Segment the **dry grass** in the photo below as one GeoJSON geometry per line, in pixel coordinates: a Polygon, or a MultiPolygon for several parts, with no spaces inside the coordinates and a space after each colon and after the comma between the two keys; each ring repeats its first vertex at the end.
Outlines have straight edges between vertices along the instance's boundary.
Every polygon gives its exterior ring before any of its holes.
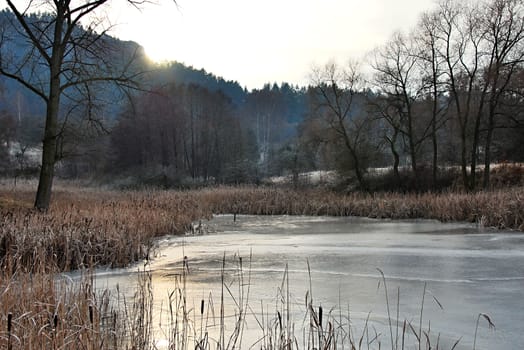
{"type": "Polygon", "coordinates": [[[61,278],[49,273],[28,273],[18,272],[12,275],[4,272],[0,276],[0,349],[83,349],[87,350],[110,349],[149,349],[152,343],[152,307],[150,274],[144,273],[140,274],[136,293],[128,299],[117,290],[96,290],[92,277],[88,274],[77,280],[61,278]]]}
{"type": "MultiPolygon", "coordinates": [[[[149,348],[152,340],[151,287],[147,275],[143,276],[136,295],[132,300],[121,299],[118,292],[114,296],[108,291],[97,294],[89,276],[73,283],[67,280],[57,281],[53,272],[100,265],[121,266],[149,257],[154,249],[154,239],[160,235],[183,233],[193,221],[219,213],[357,216],[404,219],[415,218],[476,222],[483,225],[524,231],[524,187],[472,194],[456,193],[402,195],[393,193],[343,195],[323,190],[294,191],[286,189],[243,187],[224,187],[187,191],[115,191],[60,185],[55,192],[52,206],[46,214],[32,210],[34,187],[29,185],[13,188],[0,184],[0,349],[136,349],[149,348]]],[[[294,334],[294,325],[287,323],[288,303],[283,283],[281,303],[273,315],[267,314],[261,324],[262,341],[259,347],[267,349],[316,348],[334,349],[345,343],[350,349],[365,348],[374,337],[364,331],[359,335],[343,329],[350,319],[322,311],[307,299],[310,327],[300,346],[300,337],[294,334]]],[[[179,285],[174,295],[176,302],[170,313],[172,334],[175,348],[209,349],[213,343],[202,324],[204,310],[199,314],[185,304],[185,286],[179,285]],[[200,328],[185,328],[196,323],[200,316],[200,328]]],[[[243,319],[248,311],[248,291],[238,299],[239,310],[231,342],[239,348],[242,341],[243,319]]],[[[223,350],[228,347],[221,325],[221,335],[215,345],[223,350]]],[[[418,329],[418,342],[423,337],[418,329]]]]}
{"type": "Polygon", "coordinates": [[[41,213],[31,209],[32,191],[24,189],[12,191],[0,191],[0,257],[4,266],[9,266],[12,271],[20,267],[30,270],[41,267],[43,261],[49,270],[66,270],[97,265],[124,266],[131,262],[149,258],[153,244],[153,238],[161,235],[182,233],[192,221],[209,215],[198,210],[198,206],[189,193],[153,191],[145,192],[118,192],[72,188],[63,188],[55,192],[52,205],[48,213],[41,213]]]}
{"type": "Polygon", "coordinates": [[[475,222],[485,226],[524,231],[524,187],[470,194],[466,193],[414,194],[382,193],[371,195],[356,193],[344,195],[324,190],[313,190],[296,191],[287,189],[244,187],[222,187],[188,191],[151,190],[147,191],[115,191],[62,186],[55,192],[52,206],[46,214],[32,210],[33,189],[29,187],[13,189],[0,188],[0,257],[2,266],[12,271],[22,268],[27,271],[61,271],[97,265],[122,266],[151,256],[155,238],[162,235],[184,233],[193,221],[221,213],[231,213],[265,215],[307,215],[360,216],[398,219],[421,218],[445,221],[460,221],[475,222]]]}
{"type": "MultiPolygon", "coordinates": [[[[0,349],[153,349],[153,330],[151,280],[147,274],[142,276],[135,296],[129,300],[108,290],[97,294],[89,275],[79,282],[57,281],[51,272],[105,264],[120,266],[149,256],[154,246],[154,238],[160,235],[182,233],[194,221],[215,213],[313,215],[353,215],[383,218],[428,218],[446,221],[471,221],[487,226],[524,230],[524,187],[474,194],[456,193],[403,195],[391,193],[343,195],[320,190],[295,191],[286,189],[242,187],[225,187],[188,191],[114,191],[62,186],[55,192],[52,208],[46,213],[35,212],[31,207],[34,189],[30,187],[11,189],[0,186],[0,251],[2,262],[0,276],[0,349]]],[[[382,340],[367,323],[362,330],[351,329],[349,311],[323,310],[313,302],[311,290],[306,296],[308,326],[302,335],[288,319],[289,302],[287,273],[285,274],[274,312],[263,312],[259,323],[261,337],[257,347],[264,349],[356,349],[381,348],[382,340]]],[[[223,294],[220,301],[204,300],[200,309],[187,305],[184,282],[184,266],[170,300],[167,327],[171,348],[219,349],[242,348],[242,335],[245,319],[255,306],[249,304],[249,278],[238,265],[240,295],[234,301],[238,306],[231,334],[224,333],[223,294]],[[219,317],[212,329],[208,320],[219,317]],[[210,337],[211,332],[215,332],[218,324],[218,336],[210,337]]],[[[424,330],[421,325],[400,321],[390,315],[391,334],[396,333],[394,349],[404,349],[404,337],[423,347],[439,348],[438,342],[431,344],[429,329],[424,330]],[[391,318],[397,326],[391,326],[391,318]]]]}
{"type": "MultiPolygon", "coordinates": [[[[58,286],[49,274],[26,274],[6,275],[5,273],[0,275],[0,313],[2,317],[2,330],[0,334],[0,348],[5,349],[34,349],[38,348],[53,349],[81,344],[95,344],[100,342],[99,333],[94,331],[99,320],[94,314],[93,308],[96,303],[91,292],[84,282],[73,287],[63,283],[58,286]],[[90,309],[92,317],[90,321],[90,309]]],[[[95,349],[95,346],[87,346],[86,349],[95,349]]]]}
{"type": "Polygon", "coordinates": [[[323,190],[313,190],[297,191],[280,189],[246,188],[223,188],[202,190],[198,192],[199,201],[209,204],[212,213],[235,213],[265,215],[318,215],[341,216],[362,216],[376,218],[409,219],[418,218],[446,221],[458,221],[475,222],[485,226],[498,228],[524,231],[524,187],[475,193],[456,193],[452,192],[436,194],[432,193],[416,194],[382,193],[371,195],[356,193],[343,195],[323,190]]]}

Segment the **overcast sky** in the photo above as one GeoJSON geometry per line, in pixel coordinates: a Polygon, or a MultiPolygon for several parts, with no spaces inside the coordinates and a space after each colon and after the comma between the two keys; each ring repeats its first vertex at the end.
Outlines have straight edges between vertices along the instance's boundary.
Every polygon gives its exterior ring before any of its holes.
{"type": "Polygon", "coordinates": [[[123,5],[125,1],[110,1],[113,8],[106,10],[115,27],[110,34],[123,39],[138,41],[153,60],[175,60],[206,70],[229,80],[237,80],[241,85],[250,88],[260,87],[265,83],[286,81],[293,84],[304,85],[313,64],[321,65],[332,59],[342,63],[350,59],[359,59],[366,53],[387,40],[395,30],[407,30],[413,27],[419,19],[420,14],[433,6],[433,0],[177,0],[178,9],[172,0],[156,0],[157,5],[144,5],[141,11],[123,5]]]}

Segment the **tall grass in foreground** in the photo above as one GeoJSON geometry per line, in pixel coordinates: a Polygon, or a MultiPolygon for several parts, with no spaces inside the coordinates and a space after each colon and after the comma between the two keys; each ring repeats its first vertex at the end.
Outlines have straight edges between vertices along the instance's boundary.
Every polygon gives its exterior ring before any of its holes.
{"type": "Polygon", "coordinates": [[[133,332],[136,332],[136,321],[132,318],[123,320],[123,315],[117,304],[112,303],[110,297],[110,291],[100,292],[95,292],[92,280],[87,276],[80,281],[57,280],[54,276],[47,273],[23,273],[17,272],[11,275],[0,273],[0,349],[124,349],[130,343],[128,339],[132,339],[133,332]]]}
{"type": "MultiPolygon", "coordinates": [[[[180,264],[179,271],[173,278],[173,287],[166,297],[167,302],[158,310],[153,299],[151,273],[144,271],[138,274],[136,291],[126,294],[119,290],[96,290],[92,277],[88,273],[77,283],[64,279],[56,279],[47,274],[18,274],[2,277],[0,293],[0,349],[190,349],[209,350],[243,349],[284,350],[299,349],[348,350],[382,349],[400,350],[409,349],[455,349],[462,339],[453,340],[453,344],[442,345],[439,332],[431,328],[431,322],[424,316],[426,287],[422,291],[419,315],[409,315],[410,319],[400,319],[399,301],[400,291],[393,297],[389,296],[386,278],[381,270],[377,275],[385,292],[384,308],[388,316],[386,325],[375,325],[370,313],[362,324],[353,319],[349,307],[344,310],[342,303],[330,309],[323,309],[317,301],[311,282],[314,277],[309,274],[310,286],[300,304],[290,295],[289,274],[286,266],[274,300],[266,304],[251,300],[250,259],[246,262],[239,257],[227,261],[224,255],[220,277],[221,290],[215,296],[211,292],[195,306],[187,292],[189,270],[187,257],[180,264]],[[247,322],[257,337],[245,338],[247,322]],[[297,308],[304,312],[298,321],[292,315],[297,308]]],[[[475,348],[481,321],[486,321],[489,327],[495,326],[487,314],[479,314],[474,328],[473,349],[475,348]]]]}
{"type": "Polygon", "coordinates": [[[188,258],[184,257],[173,283],[173,290],[169,292],[167,304],[160,311],[160,318],[165,320],[153,324],[148,331],[155,347],[161,346],[167,349],[247,349],[280,350],[304,349],[341,350],[388,349],[395,350],[418,349],[457,349],[463,343],[473,343],[472,348],[476,349],[477,338],[482,330],[496,328],[488,314],[479,313],[476,322],[472,322],[473,337],[464,334],[464,338],[441,340],[441,334],[431,326],[431,321],[424,313],[430,301],[442,309],[443,307],[436,297],[428,294],[425,283],[421,291],[420,312],[416,315],[410,315],[400,318],[400,289],[393,298],[388,293],[387,279],[382,270],[378,269],[379,288],[384,290],[384,306],[387,316],[387,325],[375,320],[370,312],[362,323],[353,317],[349,308],[342,305],[346,301],[338,300],[339,305],[326,309],[317,301],[318,295],[314,293],[311,272],[308,261],[309,287],[302,300],[298,300],[296,295],[291,296],[289,271],[286,265],[274,298],[266,304],[250,299],[251,283],[251,257],[246,261],[236,255],[231,260],[224,255],[220,274],[221,288],[217,294],[210,293],[194,305],[186,289],[189,277],[188,258]],[[303,314],[296,317],[296,309],[303,314]],[[246,334],[249,326],[251,335],[246,334]],[[159,333],[163,341],[159,343],[159,333]]]}
{"type": "MultiPolygon", "coordinates": [[[[154,349],[155,339],[150,275],[143,275],[134,296],[126,296],[118,291],[96,291],[89,275],[80,281],[57,281],[54,274],[61,271],[105,265],[124,266],[132,262],[150,258],[154,251],[155,238],[161,235],[183,233],[193,221],[222,213],[273,215],[279,214],[300,215],[366,216],[380,218],[425,218],[446,221],[469,221],[483,225],[524,231],[524,187],[471,194],[455,193],[402,195],[397,193],[363,194],[339,194],[323,190],[294,191],[286,189],[243,187],[225,187],[187,191],[115,191],[81,188],[74,186],[57,186],[50,211],[44,213],[33,211],[32,206],[34,188],[0,186],[0,349],[154,349]]],[[[247,277],[238,287],[242,294],[235,297],[237,308],[233,318],[226,318],[223,299],[234,294],[225,283],[219,301],[210,298],[204,301],[199,309],[188,304],[184,280],[179,281],[166,308],[167,318],[166,330],[168,348],[179,349],[219,349],[248,348],[243,339],[246,316],[256,314],[261,336],[255,348],[270,349],[363,349],[384,347],[382,339],[368,323],[360,330],[351,329],[350,311],[323,310],[313,303],[312,290],[306,297],[306,326],[301,335],[296,324],[289,321],[289,300],[286,273],[273,311],[262,307],[262,312],[254,313],[255,306],[249,300],[249,279],[239,268],[239,275],[247,277]]],[[[420,327],[390,317],[395,334],[414,335],[419,348],[427,348],[430,339],[420,327]]],[[[478,323],[489,318],[479,313],[478,323]]],[[[404,348],[400,345],[395,336],[395,350],[404,348]]],[[[438,348],[438,340],[430,346],[438,348]]]]}

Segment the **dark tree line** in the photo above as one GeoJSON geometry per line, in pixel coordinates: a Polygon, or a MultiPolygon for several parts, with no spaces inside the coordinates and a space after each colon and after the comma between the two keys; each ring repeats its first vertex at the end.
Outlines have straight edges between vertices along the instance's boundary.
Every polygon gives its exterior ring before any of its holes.
{"type": "MultiPolygon", "coordinates": [[[[462,186],[469,190],[490,187],[490,167],[495,161],[524,161],[524,6],[519,0],[484,0],[475,6],[452,0],[441,0],[434,10],[423,15],[410,33],[395,33],[390,40],[369,55],[373,73],[366,76],[355,62],[345,66],[328,64],[311,72],[311,85],[306,88],[272,84],[250,91],[206,72],[175,63],[157,67],[152,71],[150,66],[134,45],[120,42],[88,28],[80,28],[73,19],[89,10],[94,11],[107,1],[86,1],[87,7],[73,10],[68,1],[58,1],[59,16],[8,13],[1,24],[0,49],[5,49],[0,64],[3,76],[13,80],[42,99],[47,108],[40,112],[46,116],[42,172],[52,177],[57,162],[61,174],[72,176],[130,174],[142,180],[155,178],[172,186],[187,181],[202,183],[226,183],[255,182],[272,175],[291,175],[296,185],[301,172],[336,169],[343,177],[353,177],[361,189],[372,190],[370,168],[390,168],[395,186],[405,185],[403,178],[407,173],[436,187],[446,167],[459,168],[462,186]],[[134,84],[132,72],[149,70],[139,77],[140,89],[124,95],[105,83],[134,84]],[[7,30],[18,24],[17,35],[23,35],[33,46],[17,45],[7,30]],[[54,48],[60,64],[55,66],[48,51],[54,48]],[[59,23],[56,41],[49,34],[59,23]],[[53,82],[51,68],[61,78],[53,82]],[[7,51],[26,58],[20,61],[7,51]],[[26,62],[20,68],[16,62],[26,62]]],[[[22,141],[20,122],[13,115],[12,107],[0,116],[6,126],[0,133],[0,162],[14,166],[9,151],[11,143],[34,144],[22,141]]],[[[49,192],[45,192],[37,207],[45,207],[49,192]]]]}
{"type": "Polygon", "coordinates": [[[286,145],[296,134],[297,125],[301,122],[306,111],[305,104],[306,95],[304,89],[295,88],[286,83],[279,85],[275,84],[271,85],[267,84],[261,89],[255,89],[247,94],[244,103],[239,106],[239,114],[243,121],[243,125],[252,131],[259,151],[257,162],[258,166],[258,175],[263,176],[280,175],[282,171],[281,166],[280,149],[286,145]]]}
{"type": "Polygon", "coordinates": [[[249,181],[255,174],[257,147],[254,137],[247,128],[243,127],[230,99],[221,92],[212,92],[198,85],[193,84],[171,85],[171,86],[143,94],[134,99],[124,112],[112,131],[111,138],[111,147],[114,151],[114,171],[125,169],[156,175],[161,174],[167,178],[179,181],[188,178],[205,182],[236,183],[249,181]]]}
{"type": "Polygon", "coordinates": [[[224,183],[257,182],[266,176],[279,175],[288,168],[289,148],[288,141],[295,136],[298,123],[303,119],[305,92],[284,83],[280,86],[268,84],[261,89],[246,92],[240,103],[234,103],[233,99],[221,90],[216,90],[193,83],[172,83],[149,92],[136,95],[121,114],[111,132],[111,149],[113,154],[108,171],[115,173],[133,173],[142,177],[167,181],[174,184],[186,181],[201,183],[224,183]]]}

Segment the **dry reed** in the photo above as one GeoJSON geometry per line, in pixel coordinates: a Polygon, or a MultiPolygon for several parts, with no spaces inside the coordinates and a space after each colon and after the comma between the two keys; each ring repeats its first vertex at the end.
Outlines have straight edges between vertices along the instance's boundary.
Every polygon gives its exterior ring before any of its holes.
{"type": "Polygon", "coordinates": [[[372,195],[358,193],[342,194],[316,189],[299,191],[260,187],[221,187],[187,191],[146,190],[140,191],[114,191],[73,187],[61,187],[55,192],[52,206],[48,212],[41,213],[31,209],[32,188],[0,189],[0,265],[13,271],[17,269],[61,271],[97,265],[124,266],[131,262],[150,258],[156,237],[182,233],[188,229],[193,221],[224,213],[263,215],[306,215],[361,216],[376,218],[407,219],[415,218],[434,219],[442,221],[464,221],[477,223],[483,226],[524,231],[524,187],[475,193],[406,194],[392,193],[379,193],[372,195]]]}
{"type": "MultiPolygon", "coordinates": [[[[2,184],[0,191],[0,347],[7,349],[62,349],[67,348],[98,349],[139,349],[151,347],[152,336],[151,282],[147,274],[142,277],[136,295],[130,301],[106,291],[100,294],[95,293],[92,280],[87,276],[79,282],[55,279],[56,272],[102,265],[124,266],[134,261],[151,258],[156,236],[184,233],[195,220],[222,213],[269,215],[305,215],[362,216],[399,219],[418,218],[475,222],[484,226],[524,231],[524,187],[476,193],[409,194],[381,193],[370,195],[358,193],[342,194],[316,189],[297,191],[287,189],[244,187],[223,187],[186,191],[145,190],[141,191],[115,191],[61,185],[55,190],[52,207],[43,214],[32,209],[33,188],[29,186],[11,188],[2,184]]],[[[172,299],[169,328],[171,341],[179,348],[210,349],[212,344],[221,349],[241,347],[244,320],[251,307],[248,303],[249,290],[242,289],[250,283],[241,280],[240,294],[236,301],[239,306],[232,335],[225,339],[223,322],[220,327],[220,336],[214,343],[207,331],[210,309],[214,308],[212,299],[202,300],[200,315],[186,304],[183,279],[172,299]],[[200,317],[200,329],[194,326],[200,317]]],[[[310,327],[303,337],[302,348],[334,349],[342,347],[357,349],[380,343],[367,327],[359,334],[349,328],[349,313],[337,317],[314,304],[311,290],[306,299],[310,327]]],[[[273,314],[262,308],[260,323],[262,336],[259,346],[264,349],[299,349],[299,338],[289,320],[289,299],[286,272],[279,297],[281,302],[273,314]]],[[[410,330],[421,340],[423,332],[404,322],[401,328],[402,338],[410,330]]],[[[238,276],[245,276],[240,262],[238,276]]],[[[399,333],[398,318],[395,332],[399,333]]]]}

